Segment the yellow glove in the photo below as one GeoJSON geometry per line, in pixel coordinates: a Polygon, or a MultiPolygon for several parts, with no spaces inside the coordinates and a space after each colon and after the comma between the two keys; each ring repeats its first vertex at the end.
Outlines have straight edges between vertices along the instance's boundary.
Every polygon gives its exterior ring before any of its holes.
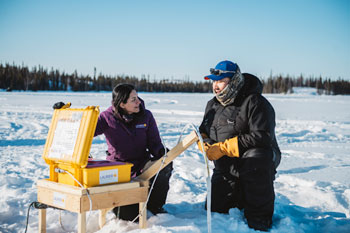
{"type": "MultiPolygon", "coordinates": [[[[211,145],[207,143],[203,143],[204,149],[206,151],[207,153],[207,151],[210,147],[211,145]]],[[[199,149],[203,154],[202,148],[202,146],[199,140],[197,143],[199,149]]]]}
{"type": "Polygon", "coordinates": [[[238,137],[234,137],[234,138],[227,139],[223,142],[216,143],[212,145],[207,145],[209,146],[208,150],[207,148],[205,148],[206,152],[206,154],[209,160],[217,160],[221,158],[222,156],[226,155],[230,157],[239,157],[238,141],[238,137]]]}
{"type": "Polygon", "coordinates": [[[225,155],[224,154],[220,149],[220,143],[214,143],[216,144],[208,145],[208,147],[204,149],[206,149],[206,154],[209,160],[217,160],[221,158],[221,157],[225,155]]]}
{"type": "MultiPolygon", "coordinates": [[[[202,147],[200,140],[198,140],[197,143],[199,149],[203,154],[202,147]]],[[[204,133],[201,133],[202,138],[203,140],[209,137],[204,133]]],[[[204,143],[203,141],[203,145],[206,152],[208,148],[208,143],[204,143]]]]}

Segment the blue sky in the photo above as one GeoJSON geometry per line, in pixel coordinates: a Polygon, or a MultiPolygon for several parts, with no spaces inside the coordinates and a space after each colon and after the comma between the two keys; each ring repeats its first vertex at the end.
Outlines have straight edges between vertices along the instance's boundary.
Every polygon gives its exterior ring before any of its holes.
{"type": "Polygon", "coordinates": [[[350,80],[350,0],[287,0],[283,1],[273,0],[238,0],[192,1],[188,0],[166,1],[143,1],[139,0],[119,1],[70,1],[66,0],[54,1],[32,1],[0,0],[0,63],[8,62],[31,67],[41,65],[49,69],[54,68],[72,74],[76,69],[79,73],[93,75],[94,69],[108,75],[133,75],[139,77],[146,75],[152,79],[189,79],[193,81],[202,81],[204,76],[221,60],[230,60],[237,62],[243,72],[248,72],[266,79],[271,73],[295,76],[302,74],[307,77],[312,76],[336,79],[341,78],[350,80]]]}

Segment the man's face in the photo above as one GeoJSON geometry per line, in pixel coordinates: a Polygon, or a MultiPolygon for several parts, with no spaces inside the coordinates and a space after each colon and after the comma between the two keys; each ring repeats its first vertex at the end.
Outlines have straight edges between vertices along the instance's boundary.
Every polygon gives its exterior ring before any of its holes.
{"type": "Polygon", "coordinates": [[[224,78],[220,80],[218,80],[213,82],[213,90],[215,94],[217,94],[221,92],[228,84],[230,80],[230,78],[224,78]]]}

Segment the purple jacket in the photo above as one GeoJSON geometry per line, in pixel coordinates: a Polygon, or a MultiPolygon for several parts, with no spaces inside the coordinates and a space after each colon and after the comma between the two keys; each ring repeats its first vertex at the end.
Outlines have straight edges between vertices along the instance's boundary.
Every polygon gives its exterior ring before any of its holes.
{"type": "MultiPolygon", "coordinates": [[[[143,109],[143,114],[135,119],[130,123],[128,124],[114,115],[112,106],[100,114],[98,120],[94,136],[104,134],[107,142],[109,155],[107,156],[107,160],[116,161],[129,162],[135,164],[132,168],[132,174],[134,177],[136,173],[140,172],[144,165],[150,158],[150,154],[154,155],[158,155],[159,151],[163,147],[155,120],[152,114],[149,110],[143,109]]],[[[142,103],[139,108],[144,108],[142,103]]]]}

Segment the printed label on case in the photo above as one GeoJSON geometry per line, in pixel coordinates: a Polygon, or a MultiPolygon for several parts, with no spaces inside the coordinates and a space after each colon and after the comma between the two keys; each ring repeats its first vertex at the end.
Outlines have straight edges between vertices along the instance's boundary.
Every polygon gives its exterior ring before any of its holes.
{"type": "Polygon", "coordinates": [[[82,112],[74,112],[69,115],[64,115],[64,112],[59,116],[53,138],[52,143],[48,155],[49,158],[56,158],[61,159],[68,156],[70,159],[72,156],[74,151],[75,145],[77,140],[83,114],[82,112]]]}
{"type": "Polygon", "coordinates": [[[118,182],[118,169],[110,169],[112,170],[108,170],[100,171],[99,174],[99,184],[104,184],[118,182]]]}

